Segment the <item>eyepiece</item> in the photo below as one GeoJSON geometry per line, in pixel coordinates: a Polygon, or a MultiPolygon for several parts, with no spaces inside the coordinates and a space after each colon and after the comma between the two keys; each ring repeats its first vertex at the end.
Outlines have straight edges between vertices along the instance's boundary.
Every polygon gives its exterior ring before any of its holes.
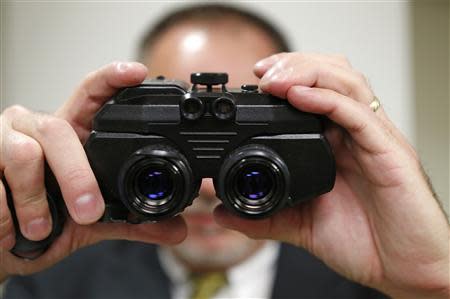
{"type": "Polygon", "coordinates": [[[153,161],[153,163],[145,168],[142,169],[137,173],[135,181],[135,193],[144,200],[147,200],[155,204],[162,204],[169,200],[173,192],[173,184],[174,180],[173,176],[176,175],[176,171],[173,172],[169,169],[163,165],[159,165],[153,161]]]}
{"type": "Polygon", "coordinates": [[[275,181],[270,169],[262,165],[255,164],[251,165],[248,165],[242,169],[237,173],[235,178],[236,182],[235,184],[237,193],[248,200],[258,200],[265,197],[271,192],[274,186],[275,181]]]}
{"type": "Polygon", "coordinates": [[[121,200],[130,211],[144,221],[146,220],[153,221],[159,220],[173,216],[184,210],[185,207],[190,204],[194,196],[195,186],[192,171],[185,157],[171,147],[153,147],[151,146],[140,150],[133,154],[130,158],[123,166],[119,176],[119,189],[121,200]]]}
{"type": "Polygon", "coordinates": [[[290,182],[289,170],[281,158],[273,150],[261,145],[249,145],[237,149],[226,158],[223,164],[216,182],[219,197],[227,208],[233,210],[242,216],[250,218],[259,218],[266,217],[285,205],[288,199],[290,182]]]}

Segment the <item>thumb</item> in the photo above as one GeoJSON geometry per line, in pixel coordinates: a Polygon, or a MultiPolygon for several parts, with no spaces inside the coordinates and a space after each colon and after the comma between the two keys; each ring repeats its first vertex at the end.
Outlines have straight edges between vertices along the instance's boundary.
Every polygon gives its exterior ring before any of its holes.
{"type": "Polygon", "coordinates": [[[309,209],[307,205],[300,204],[295,207],[286,208],[267,218],[261,219],[248,219],[240,217],[231,213],[222,205],[217,206],[214,211],[215,221],[220,225],[227,228],[241,232],[251,238],[258,239],[271,239],[285,242],[308,249],[310,246],[311,227],[312,227],[308,211],[309,209]]]}
{"type": "Polygon", "coordinates": [[[131,224],[127,223],[98,223],[88,226],[78,226],[78,229],[86,231],[84,233],[77,230],[77,236],[83,236],[81,247],[96,243],[103,240],[111,240],[120,239],[150,243],[171,245],[179,243],[184,240],[187,234],[187,227],[185,221],[180,215],[163,221],[152,223],[131,224]]]}

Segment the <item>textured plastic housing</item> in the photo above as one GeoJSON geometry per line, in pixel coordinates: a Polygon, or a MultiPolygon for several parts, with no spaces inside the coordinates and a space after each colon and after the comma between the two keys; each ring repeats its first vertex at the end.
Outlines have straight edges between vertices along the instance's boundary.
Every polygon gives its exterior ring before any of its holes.
{"type": "Polygon", "coordinates": [[[125,220],[129,211],[123,205],[119,197],[119,185],[117,179],[121,168],[130,155],[142,148],[156,144],[165,145],[175,148],[186,157],[194,173],[195,181],[200,182],[202,178],[213,178],[215,183],[224,159],[235,149],[249,144],[264,145],[276,152],[287,164],[293,182],[290,187],[288,205],[307,200],[331,190],[334,184],[335,174],[334,159],[329,145],[323,134],[323,119],[317,115],[299,111],[291,106],[287,101],[264,93],[235,90],[226,90],[224,86],[209,91],[202,89],[188,90],[185,83],[174,81],[155,80],[145,82],[139,86],[124,89],[114,97],[98,112],[93,124],[93,130],[84,147],[105,199],[108,210],[104,217],[104,221],[125,220]],[[192,120],[183,117],[180,103],[187,98],[198,98],[204,103],[204,115],[198,119],[192,120]],[[234,116],[224,121],[213,114],[213,104],[216,99],[223,97],[231,99],[236,105],[234,116]]]}

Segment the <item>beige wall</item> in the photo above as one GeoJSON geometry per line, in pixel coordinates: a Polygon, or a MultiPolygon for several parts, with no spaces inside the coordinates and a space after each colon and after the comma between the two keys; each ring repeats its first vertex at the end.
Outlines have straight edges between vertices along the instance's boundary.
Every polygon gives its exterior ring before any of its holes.
{"type": "Polygon", "coordinates": [[[449,44],[449,2],[445,0],[437,1],[430,0],[428,1],[416,1],[413,6],[412,14],[413,14],[414,75],[416,118],[415,127],[417,148],[425,170],[429,175],[437,193],[448,213],[449,210],[449,102],[449,44]]]}
{"type": "MultiPolygon", "coordinates": [[[[110,61],[133,58],[136,43],[145,29],[162,14],[173,8],[183,4],[170,2],[120,1],[103,2],[49,1],[1,1],[3,7],[1,31],[3,56],[2,67],[2,105],[6,106],[17,103],[33,109],[53,111],[69,96],[76,85],[86,73],[110,61]]],[[[371,1],[341,1],[262,2],[236,3],[260,12],[281,26],[282,30],[287,33],[294,49],[308,52],[339,53],[346,55],[355,67],[366,75],[390,116],[410,140],[414,142],[414,115],[412,73],[411,26],[410,4],[404,1],[379,2],[371,1]]]]}

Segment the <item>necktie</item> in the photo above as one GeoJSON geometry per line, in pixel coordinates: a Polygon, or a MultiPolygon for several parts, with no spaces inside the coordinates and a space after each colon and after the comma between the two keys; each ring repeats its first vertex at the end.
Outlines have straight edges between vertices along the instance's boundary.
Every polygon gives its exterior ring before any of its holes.
{"type": "Polygon", "coordinates": [[[193,275],[191,279],[192,283],[192,287],[191,299],[210,299],[223,287],[227,284],[227,280],[225,272],[211,272],[209,273],[199,274],[193,275]]]}

